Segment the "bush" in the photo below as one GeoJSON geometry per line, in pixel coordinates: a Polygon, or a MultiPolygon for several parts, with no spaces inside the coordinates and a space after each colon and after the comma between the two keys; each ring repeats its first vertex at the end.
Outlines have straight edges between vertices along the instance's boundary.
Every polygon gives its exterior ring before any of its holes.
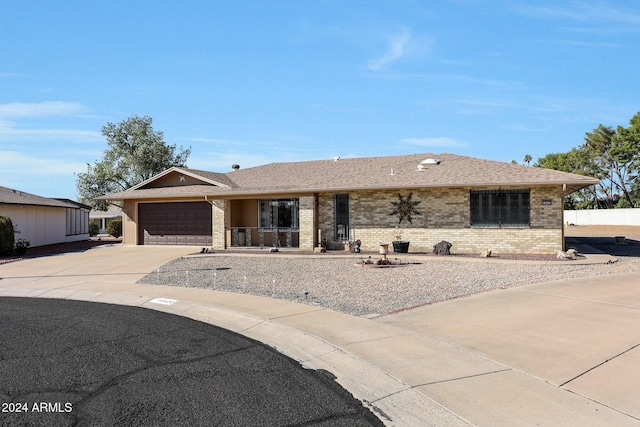
{"type": "Polygon", "coordinates": [[[22,238],[16,241],[14,250],[16,255],[23,255],[26,253],[27,249],[30,245],[30,241],[22,238]]]}
{"type": "Polygon", "coordinates": [[[116,238],[119,238],[122,234],[122,220],[118,219],[117,219],[110,221],[107,228],[107,233],[116,238]]]}
{"type": "Polygon", "coordinates": [[[10,218],[2,216],[0,216],[0,254],[8,254],[12,252],[14,248],[15,242],[15,230],[12,222],[10,218]]]}
{"type": "Polygon", "coordinates": [[[98,221],[94,220],[90,220],[89,223],[89,231],[90,237],[93,237],[99,234],[100,228],[98,221]]]}

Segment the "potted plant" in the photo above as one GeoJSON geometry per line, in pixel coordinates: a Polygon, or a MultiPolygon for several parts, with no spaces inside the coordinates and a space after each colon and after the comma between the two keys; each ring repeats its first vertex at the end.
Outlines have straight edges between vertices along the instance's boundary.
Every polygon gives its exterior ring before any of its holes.
{"type": "Polygon", "coordinates": [[[394,252],[399,253],[408,253],[409,246],[410,242],[402,240],[403,228],[402,230],[399,226],[395,226],[394,233],[395,239],[392,243],[394,250],[394,252]]]}

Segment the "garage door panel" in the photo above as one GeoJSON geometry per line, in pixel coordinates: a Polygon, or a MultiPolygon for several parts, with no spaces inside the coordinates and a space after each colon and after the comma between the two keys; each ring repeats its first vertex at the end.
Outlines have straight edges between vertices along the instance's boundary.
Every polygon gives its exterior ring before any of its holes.
{"type": "Polygon", "coordinates": [[[142,203],[138,205],[138,212],[139,242],[148,245],[212,245],[212,222],[211,205],[206,202],[170,202],[168,203],[142,203]]]}

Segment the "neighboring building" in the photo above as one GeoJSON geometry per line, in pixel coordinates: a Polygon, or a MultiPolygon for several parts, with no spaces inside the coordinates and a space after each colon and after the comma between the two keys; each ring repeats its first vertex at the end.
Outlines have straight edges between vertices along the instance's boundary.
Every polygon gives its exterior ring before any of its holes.
{"type": "Polygon", "coordinates": [[[10,217],[14,226],[20,233],[16,235],[16,239],[25,239],[29,241],[31,247],[60,243],[70,242],[89,239],[89,229],[88,225],[90,206],[66,199],[57,199],[47,198],[0,186],[0,215],[10,217]]]}
{"type": "Polygon", "coordinates": [[[122,219],[122,211],[120,207],[112,205],[110,205],[106,211],[96,210],[94,209],[90,211],[89,216],[89,220],[96,221],[99,225],[99,234],[107,234],[107,228],[110,222],[117,219],[122,219]]]}
{"type": "Polygon", "coordinates": [[[216,250],[236,246],[288,246],[311,251],[323,241],[330,247],[344,247],[344,241],[361,239],[363,250],[379,250],[378,242],[395,240],[394,228],[398,225],[403,229],[402,240],[410,240],[410,252],[431,251],[434,245],[442,240],[452,242],[454,251],[474,253],[488,249],[505,253],[552,253],[564,248],[563,197],[600,181],[594,178],[546,169],[447,154],[415,154],[411,155],[276,163],[241,170],[236,164],[232,172],[218,173],[173,167],[125,191],[103,196],[98,199],[123,201],[123,230],[124,244],[169,244],[211,246],[216,250]]]}

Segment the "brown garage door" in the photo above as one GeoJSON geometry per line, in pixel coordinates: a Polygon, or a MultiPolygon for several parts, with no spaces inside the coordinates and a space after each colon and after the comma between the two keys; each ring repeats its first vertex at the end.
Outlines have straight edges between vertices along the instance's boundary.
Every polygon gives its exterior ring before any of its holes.
{"type": "Polygon", "coordinates": [[[138,207],[138,243],[146,245],[197,245],[210,246],[212,242],[212,209],[210,203],[202,202],[139,203],[138,207]]]}

